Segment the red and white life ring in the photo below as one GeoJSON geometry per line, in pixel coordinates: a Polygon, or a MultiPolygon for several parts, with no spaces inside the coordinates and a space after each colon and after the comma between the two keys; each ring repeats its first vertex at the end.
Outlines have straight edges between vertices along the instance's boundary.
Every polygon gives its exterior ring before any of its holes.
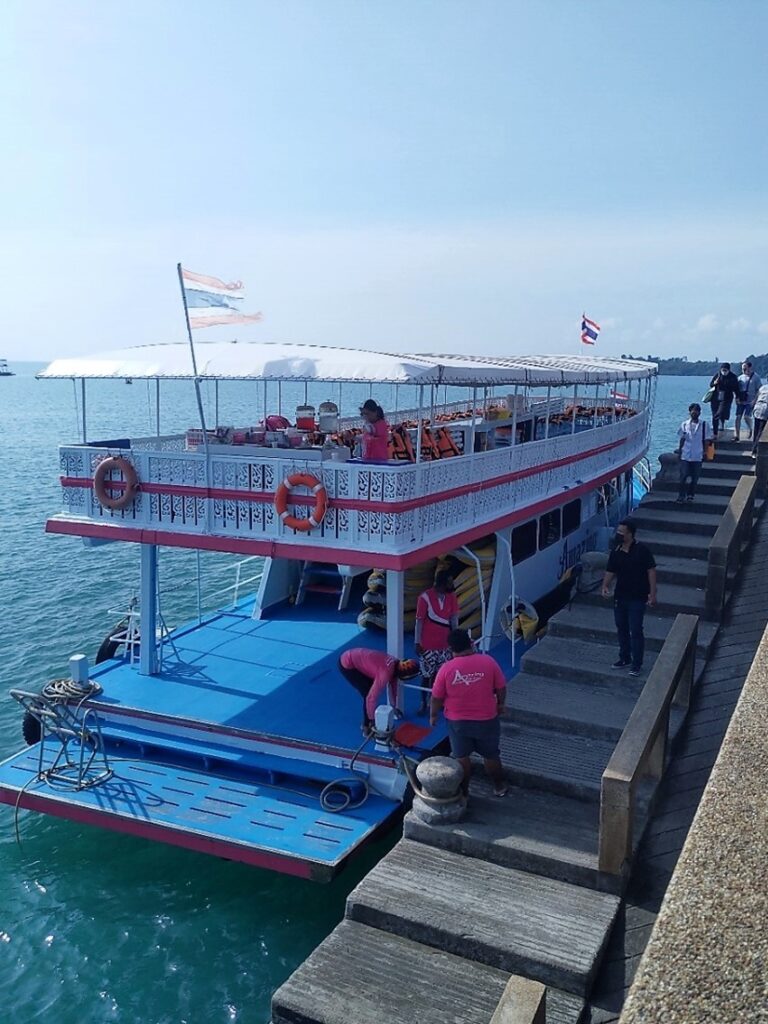
{"type": "Polygon", "coordinates": [[[132,464],[122,457],[118,456],[109,456],[100,462],[94,474],[93,486],[96,497],[102,506],[110,510],[123,510],[130,506],[135,499],[139,489],[139,482],[136,471],[132,464]],[[123,481],[113,481],[108,478],[108,474],[117,470],[122,473],[123,481]],[[107,491],[120,491],[116,497],[110,496],[107,491]]]}
{"type": "Polygon", "coordinates": [[[303,532],[307,532],[320,525],[326,513],[328,503],[326,490],[322,482],[310,474],[299,473],[288,476],[278,487],[275,498],[275,507],[283,522],[288,528],[303,532]],[[287,509],[290,493],[296,487],[304,487],[311,491],[315,498],[315,502],[313,510],[307,518],[300,519],[288,513],[287,509]]]}

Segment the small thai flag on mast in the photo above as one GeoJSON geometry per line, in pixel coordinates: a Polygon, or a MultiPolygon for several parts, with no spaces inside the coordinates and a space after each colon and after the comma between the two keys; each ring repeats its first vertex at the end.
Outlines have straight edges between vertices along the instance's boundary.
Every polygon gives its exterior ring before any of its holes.
{"type": "Polygon", "coordinates": [[[594,345],[598,337],[600,331],[600,327],[597,323],[587,318],[583,313],[581,327],[581,340],[583,344],[594,345]]]}
{"type": "Polygon", "coordinates": [[[227,283],[217,278],[182,269],[181,274],[183,294],[190,328],[198,328],[210,326],[259,322],[262,318],[262,313],[244,314],[240,306],[244,298],[243,284],[239,281],[227,283]]]}

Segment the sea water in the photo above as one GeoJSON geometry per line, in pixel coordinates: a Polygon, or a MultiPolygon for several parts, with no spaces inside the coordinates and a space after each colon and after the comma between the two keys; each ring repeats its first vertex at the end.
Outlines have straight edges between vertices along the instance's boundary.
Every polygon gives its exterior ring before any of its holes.
{"type": "MultiPolygon", "coordinates": [[[[89,1024],[118,1021],[133,1024],[266,1024],[271,993],[341,919],[347,893],[396,839],[396,834],[368,848],[330,885],[322,886],[167,846],[27,812],[0,807],[0,964],[1,1020],[89,1024]]],[[[18,376],[0,380],[0,756],[7,757],[22,745],[20,707],[4,695],[15,685],[33,689],[66,672],[68,655],[82,651],[91,657],[139,587],[137,546],[116,544],[86,549],[79,539],[44,535],[44,521],[61,507],[57,445],[80,440],[83,396],[71,381],[36,381],[37,365],[15,365],[18,376]]],[[[87,439],[155,434],[158,414],[154,382],[96,381],[86,386],[87,439]]],[[[197,555],[193,552],[163,549],[160,556],[162,612],[170,626],[197,614],[197,555]]],[[[657,454],[675,447],[677,427],[692,400],[700,400],[708,379],[670,377],[659,379],[650,457],[655,470],[657,454]]],[[[263,384],[230,382],[219,385],[219,421],[241,427],[258,422],[264,414],[263,384]]],[[[160,394],[160,430],[176,433],[198,423],[194,392],[190,382],[164,382],[160,394]]],[[[202,554],[203,605],[225,604],[234,578],[234,556],[202,554]]],[[[288,412],[305,401],[304,387],[269,385],[266,409],[275,412],[279,398],[288,412]]],[[[384,407],[417,405],[416,390],[403,387],[396,397],[392,388],[376,388],[374,395],[384,407]]],[[[351,414],[372,392],[367,385],[345,390],[342,414],[351,414]]],[[[340,398],[334,385],[316,385],[306,396],[312,404],[340,398]]],[[[212,384],[202,386],[207,423],[214,424],[216,397],[212,384]]]]}

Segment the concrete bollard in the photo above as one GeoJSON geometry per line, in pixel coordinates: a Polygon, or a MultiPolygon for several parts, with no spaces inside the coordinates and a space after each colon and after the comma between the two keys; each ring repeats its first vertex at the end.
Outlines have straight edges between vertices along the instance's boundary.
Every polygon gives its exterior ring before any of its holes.
{"type": "Polygon", "coordinates": [[[425,759],[417,766],[416,775],[421,791],[415,794],[413,804],[413,813],[423,822],[431,825],[455,823],[462,819],[466,810],[466,798],[462,791],[463,771],[459,763],[450,757],[436,756],[425,759]]]}
{"type": "Polygon", "coordinates": [[[676,483],[679,481],[680,463],[679,457],[677,453],[670,452],[660,454],[658,458],[660,467],[653,481],[671,481],[676,483]]]}

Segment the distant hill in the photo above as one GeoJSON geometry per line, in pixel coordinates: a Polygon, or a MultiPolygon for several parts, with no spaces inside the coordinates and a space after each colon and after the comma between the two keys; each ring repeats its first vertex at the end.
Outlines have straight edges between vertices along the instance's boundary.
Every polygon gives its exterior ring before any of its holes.
{"type": "MultiPolygon", "coordinates": [[[[652,355],[642,356],[623,353],[622,358],[648,360],[658,364],[660,374],[666,375],[689,376],[712,376],[719,367],[721,359],[716,356],[712,359],[702,360],[689,360],[685,357],[664,358],[652,355]]],[[[743,358],[752,362],[756,373],[764,380],[768,380],[768,354],[761,355],[749,355],[743,358]]],[[[724,355],[723,359],[731,362],[732,369],[738,375],[741,371],[741,361],[724,355]]]]}

